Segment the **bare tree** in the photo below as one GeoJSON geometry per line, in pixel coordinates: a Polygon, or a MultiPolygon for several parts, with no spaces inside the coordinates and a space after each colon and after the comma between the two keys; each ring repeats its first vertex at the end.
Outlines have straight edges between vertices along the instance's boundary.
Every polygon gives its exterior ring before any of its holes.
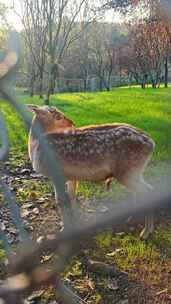
{"type": "Polygon", "coordinates": [[[49,83],[46,100],[47,104],[49,101],[49,95],[54,93],[54,84],[55,79],[58,75],[58,68],[62,61],[63,56],[65,52],[73,42],[79,38],[81,34],[87,26],[91,23],[95,16],[95,4],[93,1],[85,0],[61,0],[57,5],[55,0],[49,0],[49,7],[47,15],[49,36],[49,45],[48,54],[50,59],[49,76],[49,83]],[[80,19],[85,21],[82,22],[80,28],[78,25],[80,19]],[[55,29],[53,32],[53,27],[55,24],[55,29]]]}
{"type": "Polygon", "coordinates": [[[88,81],[91,79],[99,79],[94,84],[96,88],[103,89],[110,90],[111,84],[111,77],[120,73],[120,51],[122,47],[127,41],[127,35],[124,27],[122,26],[107,23],[101,20],[101,22],[94,21],[84,32],[81,38],[67,50],[67,52],[64,57],[64,72],[60,71],[60,76],[71,79],[79,78],[81,83],[84,83],[84,89],[82,85],[81,87],[86,91],[88,89],[92,89],[93,81],[88,81]]]}
{"type": "Polygon", "coordinates": [[[43,75],[47,74],[47,86],[45,102],[48,104],[50,95],[54,93],[55,85],[55,81],[58,75],[59,67],[62,63],[63,55],[72,43],[79,38],[82,32],[91,22],[95,17],[97,9],[94,1],[86,0],[46,0],[48,1],[40,0],[25,0],[21,1],[22,11],[22,20],[25,30],[27,43],[29,47],[33,62],[37,67],[40,79],[42,84],[43,75]],[[83,19],[82,26],[78,26],[81,20],[83,19]]]}
{"type": "Polygon", "coordinates": [[[120,31],[117,27],[112,24],[104,23],[95,23],[92,29],[91,40],[91,61],[92,71],[99,79],[99,89],[101,90],[104,88],[109,91],[111,84],[111,76],[118,73],[119,69],[119,60],[120,56],[119,55],[120,49],[125,39],[122,35],[122,31],[120,31]]]}
{"type": "Polygon", "coordinates": [[[7,21],[6,15],[8,10],[6,6],[7,5],[5,5],[1,3],[0,4],[0,48],[3,49],[5,44],[4,42],[5,42],[7,36],[7,32],[9,28],[9,25],[7,21]]]}
{"type": "Polygon", "coordinates": [[[30,95],[34,95],[34,88],[36,79],[38,79],[40,97],[42,97],[43,83],[43,79],[44,75],[47,56],[46,52],[48,40],[47,31],[47,23],[44,17],[45,12],[44,1],[34,0],[35,1],[29,0],[22,0],[21,3],[21,12],[20,16],[24,29],[23,34],[26,44],[26,48],[27,48],[26,52],[28,64],[28,70],[30,77],[30,95]]]}
{"type": "Polygon", "coordinates": [[[154,89],[158,85],[163,77],[164,69],[168,56],[170,52],[170,30],[166,24],[161,20],[157,18],[153,18],[145,21],[141,23],[135,25],[130,28],[129,44],[126,49],[125,56],[125,65],[128,69],[131,74],[133,75],[137,82],[141,84],[142,88],[146,87],[147,82],[150,82],[154,89]]]}

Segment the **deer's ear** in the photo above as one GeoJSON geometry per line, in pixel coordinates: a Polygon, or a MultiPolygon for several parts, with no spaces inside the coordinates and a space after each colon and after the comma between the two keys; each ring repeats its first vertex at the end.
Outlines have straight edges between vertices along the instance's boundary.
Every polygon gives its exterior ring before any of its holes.
{"type": "Polygon", "coordinates": [[[35,113],[39,110],[39,106],[31,104],[27,104],[26,107],[29,111],[35,113]]]}

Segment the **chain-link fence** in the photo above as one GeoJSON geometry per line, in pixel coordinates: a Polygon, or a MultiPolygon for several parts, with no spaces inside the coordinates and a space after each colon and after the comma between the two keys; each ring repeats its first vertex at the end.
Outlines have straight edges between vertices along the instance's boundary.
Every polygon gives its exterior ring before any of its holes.
{"type": "MultiPolygon", "coordinates": [[[[64,221],[64,230],[56,235],[53,239],[43,241],[40,243],[33,242],[26,231],[20,216],[20,211],[13,193],[11,193],[10,189],[0,176],[0,189],[4,194],[7,203],[12,215],[13,221],[19,231],[22,242],[14,253],[8,243],[5,232],[0,229],[0,237],[8,254],[9,266],[8,264],[9,276],[0,286],[0,303],[15,304],[24,303],[24,299],[34,291],[45,285],[52,284],[56,287],[57,291],[64,303],[86,303],[82,300],[67,287],[63,283],[59,275],[63,272],[73,256],[79,253],[84,247],[85,240],[91,240],[95,235],[123,222],[126,218],[144,213],[149,213],[154,210],[156,211],[161,208],[165,208],[169,212],[171,208],[171,192],[160,193],[155,190],[150,196],[144,195],[142,200],[135,203],[127,201],[115,203],[108,214],[97,217],[95,221],[83,222],[80,224],[76,219],[75,211],[72,206],[68,195],[65,190],[65,185],[66,179],[62,172],[59,162],[53,150],[45,138],[41,136],[41,125],[39,125],[33,131],[35,135],[39,138],[41,148],[44,154],[45,160],[48,165],[51,178],[59,197],[60,206],[64,221]],[[48,252],[48,254],[55,253],[58,257],[57,261],[42,263],[41,256],[48,252]]],[[[18,98],[12,88],[12,83],[15,78],[15,72],[20,56],[20,41],[19,36],[16,32],[12,32],[9,41],[9,49],[0,63],[0,91],[2,98],[6,100],[19,114],[24,121],[27,129],[31,127],[31,121],[25,107],[17,102],[18,98]]],[[[8,156],[9,148],[9,140],[5,122],[1,113],[0,118],[0,158],[1,168],[8,156]]]]}
{"type": "MultiPolygon", "coordinates": [[[[86,79],[80,78],[72,78],[60,77],[56,78],[55,83],[55,87],[54,91],[57,93],[72,92],[95,92],[101,90],[106,90],[106,86],[103,84],[108,82],[106,78],[103,82],[101,82],[99,77],[93,76],[95,77],[91,76],[86,79]]],[[[132,76],[132,78],[128,76],[117,75],[111,77],[109,83],[108,83],[109,89],[111,89],[117,87],[126,86],[130,86],[136,84],[136,83],[132,76]]],[[[30,75],[26,73],[20,72],[18,72],[16,76],[16,86],[21,89],[24,94],[24,92],[28,93],[29,91],[30,75]]],[[[39,95],[40,91],[40,83],[39,79],[35,79],[34,84],[34,93],[39,95]]],[[[47,89],[48,78],[45,77],[44,81],[43,82],[43,93],[45,93],[47,89]]]]}

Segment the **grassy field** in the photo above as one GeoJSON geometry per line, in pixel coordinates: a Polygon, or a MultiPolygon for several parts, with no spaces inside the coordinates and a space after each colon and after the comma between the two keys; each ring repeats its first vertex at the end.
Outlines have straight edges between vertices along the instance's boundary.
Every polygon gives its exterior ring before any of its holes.
{"type": "MultiPolygon", "coordinates": [[[[149,168],[147,171],[147,178],[153,183],[157,183],[158,187],[162,187],[168,184],[167,175],[170,171],[169,161],[171,157],[171,98],[171,88],[165,89],[149,89],[143,90],[139,88],[118,88],[110,92],[91,93],[59,94],[51,97],[51,104],[56,106],[72,119],[73,119],[77,126],[115,122],[123,122],[128,123],[143,129],[150,134],[156,143],[156,149],[149,168]]],[[[166,223],[159,223],[159,227],[151,240],[147,242],[140,241],[138,237],[138,231],[134,228],[126,233],[115,235],[110,233],[100,236],[96,239],[96,254],[90,250],[89,254],[98,259],[104,260],[111,263],[115,260],[121,269],[128,272],[130,278],[134,279],[142,284],[143,288],[149,288],[152,293],[152,301],[128,302],[131,303],[160,303],[167,304],[171,299],[171,286],[168,272],[164,271],[171,263],[171,230],[168,219],[166,223]],[[168,291],[164,293],[159,293],[156,297],[156,293],[164,289],[168,291]],[[118,247],[119,250],[113,253],[118,247]]],[[[19,163],[24,165],[27,152],[27,139],[28,135],[24,128],[23,124],[12,108],[4,102],[0,102],[0,108],[6,117],[11,143],[11,164],[14,168],[19,163]]],[[[79,197],[88,198],[104,195],[104,188],[86,183],[81,186],[79,193],[79,197]]],[[[89,303],[115,303],[109,300],[105,302],[103,300],[107,293],[106,280],[102,289],[97,291],[89,303]]],[[[30,103],[41,104],[42,102],[36,95],[33,99],[27,96],[20,96],[19,101],[25,104],[30,103]]],[[[81,269],[81,263],[77,263],[77,270],[72,270],[80,281],[85,281],[81,269]]],[[[17,192],[17,196],[20,202],[28,197],[28,188],[25,195],[23,191],[17,192]]],[[[120,196],[123,189],[115,185],[114,195],[120,196]]],[[[39,187],[38,193],[46,192],[49,188],[45,187],[39,187]]],[[[93,276],[94,284],[96,285],[96,280],[93,276]]]]}
{"type": "MultiPolygon", "coordinates": [[[[118,88],[110,92],[64,94],[56,95],[51,97],[51,104],[56,106],[75,122],[77,126],[81,126],[91,124],[97,124],[115,122],[123,122],[131,124],[143,129],[148,133],[149,133],[156,143],[156,148],[152,160],[153,165],[146,173],[158,181],[158,176],[155,169],[161,163],[160,172],[170,171],[170,167],[165,163],[169,161],[171,153],[171,137],[170,133],[171,123],[171,102],[170,100],[171,88],[166,89],[162,88],[158,90],[150,89],[143,90],[137,87],[132,88],[118,88]]],[[[21,121],[15,113],[14,110],[4,103],[2,103],[1,106],[6,118],[12,145],[11,148],[19,157],[22,161],[22,154],[27,151],[27,141],[28,135],[21,121]]],[[[42,104],[42,100],[37,97],[31,98],[27,96],[20,96],[19,101],[25,104],[29,103],[42,104]]],[[[91,187],[85,187],[80,188],[91,195],[91,187]]]]}
{"type": "MultiPolygon", "coordinates": [[[[92,124],[108,123],[113,122],[124,122],[132,124],[143,129],[149,133],[156,142],[156,149],[153,160],[155,161],[168,160],[171,151],[170,132],[171,102],[170,100],[171,88],[167,89],[151,90],[153,89],[142,90],[139,88],[123,88],[119,89],[116,89],[110,92],[94,93],[90,93],[62,94],[51,97],[51,105],[55,105],[67,115],[74,120],[77,126],[92,124]]],[[[1,103],[0,107],[6,116],[9,130],[13,146],[22,151],[26,150],[26,146],[27,136],[20,122],[11,108],[1,103]]],[[[41,104],[42,102],[37,96],[33,98],[23,96],[19,98],[21,103],[32,103],[41,104]]]]}

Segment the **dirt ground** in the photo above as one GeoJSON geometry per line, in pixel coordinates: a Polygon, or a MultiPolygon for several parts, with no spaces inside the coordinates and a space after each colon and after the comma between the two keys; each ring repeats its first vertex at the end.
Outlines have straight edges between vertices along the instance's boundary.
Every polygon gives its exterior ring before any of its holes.
{"type": "MultiPolygon", "coordinates": [[[[72,260],[69,267],[63,275],[63,279],[67,286],[71,288],[88,304],[167,304],[171,303],[171,246],[171,234],[170,230],[171,224],[170,217],[162,212],[157,218],[158,227],[160,231],[167,230],[170,234],[170,245],[169,242],[169,235],[165,239],[159,232],[152,242],[153,245],[159,239],[159,243],[156,248],[156,256],[148,259],[146,257],[144,253],[140,256],[136,256],[133,263],[129,267],[124,263],[124,244],[127,234],[133,234],[136,239],[141,226],[142,219],[134,219],[115,230],[109,232],[110,240],[106,246],[95,239],[92,245],[87,244],[79,255],[72,260]],[[106,263],[115,270],[113,274],[106,274],[102,271],[97,272],[88,267],[84,257],[86,256],[91,260],[106,263]],[[120,254],[122,257],[122,264],[120,261],[120,254]],[[123,248],[120,247],[121,241],[123,248]]],[[[22,163],[18,160],[12,159],[4,165],[3,180],[7,183],[11,190],[16,196],[25,228],[28,232],[35,240],[40,241],[45,236],[47,237],[56,231],[61,229],[62,225],[61,219],[56,206],[53,189],[48,180],[36,174],[32,169],[28,161],[22,163]]],[[[14,246],[19,243],[20,239],[18,231],[14,225],[12,219],[8,206],[3,203],[3,197],[1,194],[0,201],[0,218],[1,228],[6,234],[10,245],[14,246]]],[[[26,302],[30,304],[47,303],[51,304],[62,303],[59,299],[55,299],[54,293],[54,289],[47,290],[42,290],[29,297],[26,302]]],[[[81,194],[79,198],[82,212],[85,212],[85,217],[93,217],[94,210],[102,214],[108,212],[108,207],[103,204],[97,206],[90,200],[85,201],[81,194]]],[[[105,236],[105,243],[108,236],[105,236]]]]}

